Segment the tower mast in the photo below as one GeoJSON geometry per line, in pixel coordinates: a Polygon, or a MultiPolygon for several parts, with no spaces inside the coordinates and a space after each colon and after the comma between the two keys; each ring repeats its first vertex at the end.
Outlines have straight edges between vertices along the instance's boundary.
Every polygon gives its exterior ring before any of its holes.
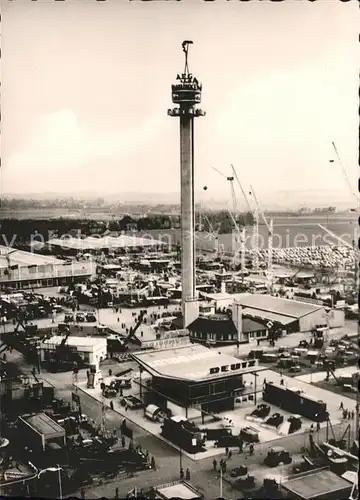
{"type": "Polygon", "coordinates": [[[180,122],[180,160],[181,182],[181,233],[182,309],[185,328],[195,318],[188,306],[196,297],[195,264],[195,221],[194,198],[194,118],[204,116],[205,112],[194,106],[201,102],[202,86],[189,70],[188,59],[189,46],[194,43],[188,39],[181,44],[185,57],[185,64],[183,73],[177,75],[175,84],[171,86],[172,96],[172,102],[179,106],[168,110],[168,116],[179,118],[180,122]]]}

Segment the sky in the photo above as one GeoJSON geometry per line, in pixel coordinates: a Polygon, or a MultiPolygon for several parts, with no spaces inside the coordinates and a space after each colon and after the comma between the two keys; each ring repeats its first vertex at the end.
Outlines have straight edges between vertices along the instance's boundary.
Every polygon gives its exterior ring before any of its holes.
{"type": "MultiPolygon", "coordinates": [[[[39,2],[7,2],[2,9],[2,193],[68,193],[93,192],[102,195],[130,192],[165,198],[180,191],[179,121],[166,115],[171,106],[171,85],[184,64],[181,42],[186,39],[194,40],[189,52],[189,68],[203,84],[202,108],[208,113],[195,121],[195,183],[199,201],[230,197],[229,185],[211,166],[229,175],[233,163],[246,191],[252,185],[263,204],[275,203],[296,204],[354,202],[339,165],[328,161],[334,157],[331,141],[335,142],[348,175],[355,187],[358,171],[358,34],[359,16],[357,2],[253,2],[184,0],[180,2],[85,2],[78,0],[39,2]]],[[[246,204],[238,192],[239,204],[246,204]]]]}

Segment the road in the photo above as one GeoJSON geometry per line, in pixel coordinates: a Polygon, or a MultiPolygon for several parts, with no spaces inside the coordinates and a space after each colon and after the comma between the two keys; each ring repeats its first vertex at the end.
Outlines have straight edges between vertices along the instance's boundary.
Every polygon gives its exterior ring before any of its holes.
{"type": "MultiPolygon", "coordinates": [[[[98,485],[93,485],[87,489],[86,497],[91,499],[104,497],[111,498],[115,495],[115,487],[119,488],[119,496],[124,497],[136,484],[137,488],[147,488],[179,479],[180,455],[175,449],[138,426],[132,423],[128,425],[134,430],[134,444],[140,444],[143,450],[148,450],[150,456],[154,456],[158,469],[138,473],[132,478],[124,480],[116,479],[109,483],[98,485]]],[[[217,472],[213,471],[212,458],[195,462],[183,455],[182,460],[182,466],[184,470],[189,467],[191,474],[191,483],[203,493],[206,498],[218,498],[220,491],[220,480],[217,472]]],[[[244,464],[249,465],[249,471],[258,476],[263,476],[266,470],[277,472],[272,469],[266,469],[261,464],[271,443],[264,443],[256,446],[254,455],[251,457],[245,454],[239,455],[235,451],[228,468],[232,468],[244,464]]],[[[40,375],[56,388],[56,396],[70,401],[73,388],[72,373],[63,373],[55,374],[44,372],[40,375]]],[[[102,410],[100,403],[84,393],[79,392],[83,412],[94,421],[100,422],[102,410]]],[[[298,454],[306,444],[308,437],[302,434],[286,437],[276,441],[276,445],[286,447],[291,454],[298,454]]],[[[124,417],[117,412],[107,409],[105,416],[106,425],[109,430],[118,429],[124,417]]],[[[18,352],[7,353],[9,361],[16,363],[23,373],[29,373],[31,369],[18,352]]],[[[223,496],[229,500],[242,499],[242,494],[224,480],[223,485],[223,496]]],[[[292,334],[279,341],[279,345],[297,345],[300,340],[309,336],[303,334],[292,334]]],[[[341,436],[344,429],[350,422],[345,422],[338,425],[335,430],[337,437],[341,436]]],[[[116,366],[124,370],[133,365],[131,362],[116,366]]],[[[330,336],[338,337],[344,334],[346,330],[342,329],[330,336]]],[[[107,371],[108,367],[114,367],[110,361],[107,365],[102,365],[102,371],[107,371]]],[[[322,429],[319,434],[318,439],[324,439],[326,430],[322,429]]],[[[78,377],[84,378],[85,374],[81,372],[78,377]]],[[[247,353],[251,346],[247,345],[246,349],[247,353]]],[[[223,348],[225,352],[231,348],[223,348]]]]}

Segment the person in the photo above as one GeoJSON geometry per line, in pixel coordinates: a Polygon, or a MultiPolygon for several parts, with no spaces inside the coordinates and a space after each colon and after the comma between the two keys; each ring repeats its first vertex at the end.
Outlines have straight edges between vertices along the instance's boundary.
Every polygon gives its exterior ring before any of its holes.
{"type": "Polygon", "coordinates": [[[251,457],[254,453],[254,445],[252,442],[249,447],[249,452],[251,457]]]}
{"type": "Polygon", "coordinates": [[[281,378],[280,383],[281,386],[284,386],[284,380],[285,379],[281,378]]]}
{"type": "Polygon", "coordinates": [[[185,475],[186,480],[190,481],[188,480],[190,480],[190,470],[188,467],[186,470],[186,477],[185,475]]]}
{"type": "Polygon", "coordinates": [[[351,419],[354,419],[355,415],[355,413],[353,409],[351,412],[351,419]]]}
{"type": "Polygon", "coordinates": [[[232,451],[230,450],[229,449],[228,458],[229,459],[231,459],[232,455],[232,451]]]}
{"type": "Polygon", "coordinates": [[[122,444],[123,449],[125,446],[125,440],[124,436],[122,436],[121,442],[122,444]]]}
{"type": "Polygon", "coordinates": [[[113,410],[114,410],[114,408],[113,401],[110,401],[110,409],[113,410]]]}
{"type": "Polygon", "coordinates": [[[225,453],[227,457],[229,453],[229,448],[227,447],[226,446],[225,453]]]}
{"type": "Polygon", "coordinates": [[[344,410],[343,402],[341,401],[340,403],[339,410],[344,410]]]}
{"type": "Polygon", "coordinates": [[[243,441],[244,440],[240,439],[239,444],[239,453],[240,455],[243,451],[243,441]]]}
{"type": "Polygon", "coordinates": [[[310,429],[310,433],[313,433],[314,429],[314,425],[312,424],[311,423],[310,429]]]}
{"type": "Polygon", "coordinates": [[[151,462],[151,468],[155,470],[156,468],[155,460],[153,456],[152,455],[151,462]]]}
{"type": "Polygon", "coordinates": [[[216,472],[217,468],[217,462],[215,458],[214,457],[213,464],[213,470],[215,470],[216,472]]]}
{"type": "Polygon", "coordinates": [[[184,478],[184,473],[183,468],[180,468],[180,480],[183,480],[184,478]]]}
{"type": "Polygon", "coordinates": [[[344,419],[347,419],[348,411],[347,409],[344,409],[343,415],[344,413],[344,419]]]}
{"type": "Polygon", "coordinates": [[[321,431],[320,430],[320,424],[318,421],[316,425],[317,429],[317,432],[321,431]]]}
{"type": "Polygon", "coordinates": [[[119,497],[119,489],[117,486],[115,489],[115,499],[118,499],[119,497]]]}

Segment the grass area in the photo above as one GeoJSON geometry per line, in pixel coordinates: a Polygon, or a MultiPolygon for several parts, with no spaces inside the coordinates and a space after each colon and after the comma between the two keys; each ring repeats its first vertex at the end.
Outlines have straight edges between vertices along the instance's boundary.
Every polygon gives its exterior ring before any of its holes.
{"type": "Polygon", "coordinates": [[[343,390],[342,386],[337,385],[336,381],[330,380],[327,382],[325,381],[313,382],[312,386],[313,385],[318,387],[329,391],[342,396],[355,400],[357,399],[357,397],[356,393],[349,392],[343,390]]]}

